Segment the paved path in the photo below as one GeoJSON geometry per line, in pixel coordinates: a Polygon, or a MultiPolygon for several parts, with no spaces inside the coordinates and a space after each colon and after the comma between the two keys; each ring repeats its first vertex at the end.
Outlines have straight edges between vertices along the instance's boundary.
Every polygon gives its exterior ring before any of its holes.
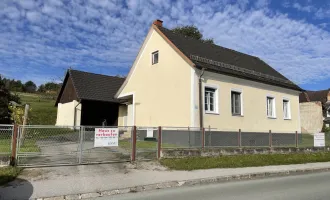
{"type": "Polygon", "coordinates": [[[188,187],[184,187],[171,189],[157,190],[132,194],[120,195],[109,197],[102,197],[96,198],[93,200],[166,200],[170,199],[177,200],[217,200],[221,199],[230,200],[306,200],[330,200],[330,172],[325,173],[322,173],[285,177],[256,180],[234,182],[188,187]]]}
{"type": "Polygon", "coordinates": [[[11,199],[13,198],[20,199],[27,196],[34,198],[41,197],[46,197],[104,191],[158,183],[173,181],[180,181],[196,179],[207,178],[222,176],[231,176],[241,174],[245,174],[294,170],[298,170],[314,168],[330,168],[330,162],[292,165],[270,166],[227,169],[216,169],[189,171],[171,171],[163,168],[155,163],[141,163],[136,167],[130,164],[116,163],[118,164],[108,164],[90,165],[72,166],[52,167],[44,168],[26,169],[20,177],[21,180],[15,181],[4,187],[0,187],[0,196],[7,197],[4,199],[11,199]]]}

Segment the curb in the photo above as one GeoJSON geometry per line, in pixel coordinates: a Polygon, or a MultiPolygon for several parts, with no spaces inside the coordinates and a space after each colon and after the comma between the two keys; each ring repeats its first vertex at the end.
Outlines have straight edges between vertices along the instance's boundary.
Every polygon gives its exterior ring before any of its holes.
{"type": "Polygon", "coordinates": [[[194,179],[190,180],[176,181],[172,181],[160,183],[145,185],[138,186],[126,188],[116,189],[98,192],[69,195],[56,196],[52,197],[36,198],[33,200],[72,200],[94,198],[98,197],[111,196],[121,194],[134,193],[159,189],[174,188],[186,186],[202,185],[216,183],[222,183],[231,181],[248,180],[259,179],[271,177],[291,176],[305,174],[323,172],[330,171],[330,167],[325,168],[310,168],[295,170],[276,171],[270,172],[253,173],[233,175],[229,176],[222,176],[207,178],[194,179]]]}

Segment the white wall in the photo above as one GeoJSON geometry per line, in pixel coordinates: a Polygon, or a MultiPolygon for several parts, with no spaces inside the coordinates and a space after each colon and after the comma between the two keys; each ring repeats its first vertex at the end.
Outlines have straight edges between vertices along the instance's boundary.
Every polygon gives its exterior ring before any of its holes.
{"type": "Polygon", "coordinates": [[[79,102],[75,100],[74,101],[67,103],[61,104],[63,103],[58,103],[57,114],[56,126],[72,126],[77,125],[75,126],[80,126],[81,122],[81,112],[82,104],[79,104],[79,102]],[[76,123],[74,123],[75,116],[75,108],[77,105],[76,112],[76,123]]]}
{"type": "Polygon", "coordinates": [[[307,133],[313,133],[318,132],[322,130],[323,123],[323,119],[322,106],[321,102],[303,102],[305,103],[300,103],[301,122],[301,126],[302,132],[307,133]]]}

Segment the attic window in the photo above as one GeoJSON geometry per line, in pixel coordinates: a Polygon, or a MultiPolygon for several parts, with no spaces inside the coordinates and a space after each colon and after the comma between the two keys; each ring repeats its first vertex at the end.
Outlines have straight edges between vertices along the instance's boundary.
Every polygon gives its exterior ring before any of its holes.
{"type": "Polygon", "coordinates": [[[160,52],[156,51],[152,53],[152,64],[157,64],[159,60],[159,53],[160,52]]]}

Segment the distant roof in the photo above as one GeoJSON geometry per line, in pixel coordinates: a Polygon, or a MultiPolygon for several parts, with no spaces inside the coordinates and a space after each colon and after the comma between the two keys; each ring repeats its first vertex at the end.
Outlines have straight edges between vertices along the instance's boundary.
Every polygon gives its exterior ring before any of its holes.
{"type": "MultiPolygon", "coordinates": [[[[69,69],[67,73],[66,78],[71,77],[78,98],[82,100],[88,100],[108,102],[118,102],[118,100],[114,98],[114,96],[124,81],[126,79],[120,77],[103,75],[81,71],[69,69]]],[[[57,100],[56,105],[58,103],[62,94],[65,84],[63,84],[57,100]]]]}
{"type": "Polygon", "coordinates": [[[329,89],[317,91],[307,91],[300,93],[299,97],[299,101],[302,103],[303,102],[308,102],[319,101],[323,103],[326,103],[328,99],[328,95],[330,91],[330,87],[329,89]]]}
{"type": "Polygon", "coordinates": [[[157,26],[160,31],[187,57],[194,63],[197,67],[216,72],[253,80],[291,89],[302,91],[302,89],[266,63],[257,57],[246,54],[233,50],[216,45],[202,42],[196,39],[172,32],[172,31],[161,26],[157,26]]]}

